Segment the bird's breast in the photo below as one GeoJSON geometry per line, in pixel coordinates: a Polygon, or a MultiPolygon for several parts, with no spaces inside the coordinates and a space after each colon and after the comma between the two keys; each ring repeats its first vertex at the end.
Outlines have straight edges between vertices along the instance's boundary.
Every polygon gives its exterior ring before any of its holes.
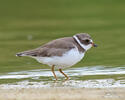
{"type": "Polygon", "coordinates": [[[53,65],[61,67],[69,67],[75,64],[81,60],[84,56],[84,53],[83,52],[79,52],[77,48],[74,48],[66,52],[61,56],[57,56],[47,57],[37,57],[36,59],[41,63],[46,64],[52,66],[53,65]]]}

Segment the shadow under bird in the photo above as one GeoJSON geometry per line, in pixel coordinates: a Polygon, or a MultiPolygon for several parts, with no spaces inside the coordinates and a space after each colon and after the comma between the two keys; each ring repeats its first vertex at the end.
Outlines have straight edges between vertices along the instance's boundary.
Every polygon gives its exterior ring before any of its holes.
{"type": "Polygon", "coordinates": [[[97,47],[96,43],[95,45],[90,35],[86,33],[80,33],[78,34],[77,34],[71,37],[66,37],[57,39],[49,42],[38,48],[22,52],[16,54],[16,56],[22,57],[20,56],[26,56],[34,58],[39,62],[45,64],[49,65],[51,68],[53,74],[56,80],[57,80],[57,77],[54,71],[55,66],[66,78],[67,81],[69,78],[62,70],[63,68],[70,67],[79,62],[84,56],[85,52],[91,48],[92,47],[97,47]]]}

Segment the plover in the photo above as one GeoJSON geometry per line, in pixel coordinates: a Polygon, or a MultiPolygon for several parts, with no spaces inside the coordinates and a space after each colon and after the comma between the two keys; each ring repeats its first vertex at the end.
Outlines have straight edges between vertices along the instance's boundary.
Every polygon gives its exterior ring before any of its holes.
{"type": "Polygon", "coordinates": [[[70,67],[74,65],[80,61],[84,56],[85,52],[91,48],[93,45],[93,47],[97,47],[97,45],[93,43],[93,40],[92,40],[90,35],[86,33],[81,33],[77,34],[71,37],[66,37],[57,39],[45,44],[42,46],[38,48],[22,52],[16,54],[16,56],[22,57],[20,56],[26,56],[34,58],[39,62],[51,66],[51,69],[54,76],[57,81],[57,77],[54,71],[54,68],[57,68],[66,78],[67,81],[69,77],[62,71],[63,68],[70,67]]]}

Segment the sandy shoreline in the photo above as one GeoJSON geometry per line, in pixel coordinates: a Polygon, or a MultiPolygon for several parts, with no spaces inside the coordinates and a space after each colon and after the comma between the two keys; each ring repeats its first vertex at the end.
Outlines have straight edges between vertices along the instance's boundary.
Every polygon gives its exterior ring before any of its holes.
{"type": "Polygon", "coordinates": [[[17,88],[15,89],[0,89],[0,100],[124,100],[125,98],[125,88],[99,88],[101,89],[93,88],[94,89],[90,88],[35,88],[37,89],[32,88],[24,89],[26,88],[22,89],[24,88],[21,89],[17,88]]]}

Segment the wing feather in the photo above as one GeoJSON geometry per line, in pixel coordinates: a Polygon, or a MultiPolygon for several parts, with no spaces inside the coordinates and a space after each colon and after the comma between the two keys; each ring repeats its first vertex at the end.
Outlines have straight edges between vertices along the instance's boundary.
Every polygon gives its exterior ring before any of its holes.
{"type": "Polygon", "coordinates": [[[58,56],[62,56],[63,54],[64,53],[69,50],[73,48],[75,48],[75,47],[72,42],[68,42],[70,41],[66,42],[65,39],[56,39],[58,40],[54,40],[38,48],[31,50],[26,51],[19,53],[15,54],[18,56],[34,56],[35,57],[36,56],[41,57],[45,57],[58,56]]]}

